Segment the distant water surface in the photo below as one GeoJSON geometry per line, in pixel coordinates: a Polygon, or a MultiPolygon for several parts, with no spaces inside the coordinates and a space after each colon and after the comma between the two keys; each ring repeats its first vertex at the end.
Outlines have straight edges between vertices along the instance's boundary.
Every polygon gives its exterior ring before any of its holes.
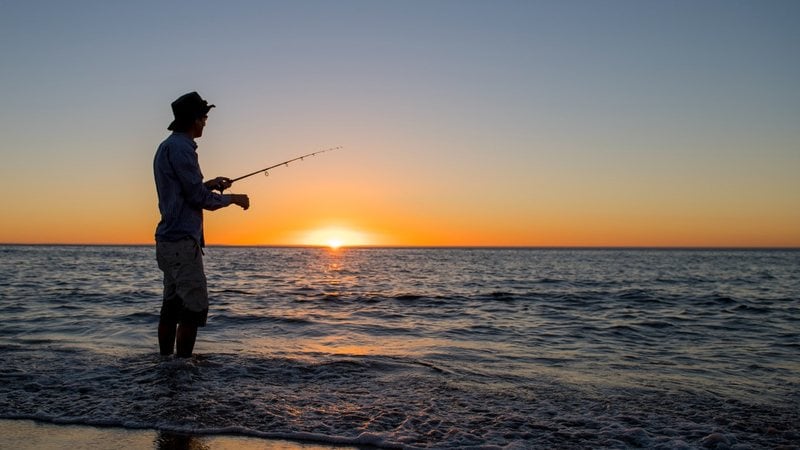
{"type": "Polygon", "coordinates": [[[209,325],[200,331],[195,358],[189,361],[161,360],[155,342],[162,281],[151,247],[0,246],[0,418],[27,418],[45,421],[218,434],[228,433],[386,447],[429,448],[581,448],[604,447],[699,448],[769,448],[800,443],[800,250],[566,250],[544,249],[326,249],[213,247],[205,250],[212,301],[209,325]]]}

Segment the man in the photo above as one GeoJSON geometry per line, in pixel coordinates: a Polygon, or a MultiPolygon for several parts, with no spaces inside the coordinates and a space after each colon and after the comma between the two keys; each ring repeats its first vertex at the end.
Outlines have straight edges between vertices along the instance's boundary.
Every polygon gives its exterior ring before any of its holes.
{"type": "Polygon", "coordinates": [[[232,185],[228,178],[220,177],[204,182],[198,162],[195,139],[202,136],[209,110],[215,106],[202,99],[197,92],[191,92],[180,97],[171,104],[174,120],[167,129],[174,132],[159,145],[154,158],[154,174],[161,216],[155,233],[157,262],[164,275],[163,299],[158,330],[159,348],[162,356],[171,355],[177,344],[177,356],[181,358],[191,358],[198,327],[205,326],[208,312],[208,294],[202,259],[205,242],[203,232],[203,210],[214,210],[234,204],[246,209],[250,208],[248,195],[214,193],[211,189],[224,190],[232,185]]]}

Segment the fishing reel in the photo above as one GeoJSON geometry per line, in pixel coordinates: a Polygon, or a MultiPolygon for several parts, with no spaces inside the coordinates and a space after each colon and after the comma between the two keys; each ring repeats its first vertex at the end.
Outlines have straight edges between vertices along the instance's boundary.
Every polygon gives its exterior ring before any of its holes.
{"type": "Polygon", "coordinates": [[[218,177],[208,181],[204,183],[207,188],[212,191],[217,191],[221,194],[232,185],[233,181],[231,179],[224,177],[218,177]]]}

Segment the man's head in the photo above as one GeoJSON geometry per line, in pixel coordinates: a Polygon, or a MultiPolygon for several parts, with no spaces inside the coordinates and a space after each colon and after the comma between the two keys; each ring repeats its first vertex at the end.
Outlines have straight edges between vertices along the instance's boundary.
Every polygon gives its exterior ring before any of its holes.
{"type": "Polygon", "coordinates": [[[216,105],[209,105],[207,101],[201,98],[197,92],[191,92],[180,97],[171,104],[173,114],[175,118],[172,123],[168,126],[168,130],[179,132],[185,132],[190,134],[194,137],[201,137],[208,111],[216,105]]]}

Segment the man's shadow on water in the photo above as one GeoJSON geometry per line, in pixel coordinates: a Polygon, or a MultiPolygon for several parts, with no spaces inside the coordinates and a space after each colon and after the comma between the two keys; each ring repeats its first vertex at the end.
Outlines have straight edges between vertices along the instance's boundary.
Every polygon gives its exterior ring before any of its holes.
{"type": "Polygon", "coordinates": [[[159,431],[155,443],[155,448],[158,450],[210,450],[211,448],[205,443],[201,437],[186,434],[176,433],[165,431],[159,431]]]}

